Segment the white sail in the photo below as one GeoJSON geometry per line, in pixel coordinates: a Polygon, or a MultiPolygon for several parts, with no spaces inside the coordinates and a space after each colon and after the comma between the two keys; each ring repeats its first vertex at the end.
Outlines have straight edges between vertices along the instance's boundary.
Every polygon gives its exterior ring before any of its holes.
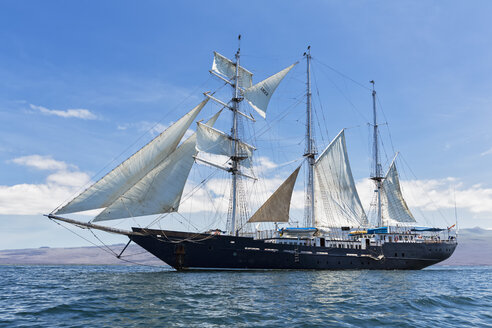
{"type": "Polygon", "coordinates": [[[247,222],[289,222],[289,213],[291,200],[294,187],[300,168],[299,166],[282,184],[269,198],[254,214],[247,222]]]}
{"type": "Polygon", "coordinates": [[[316,161],[314,166],[315,226],[323,228],[348,226],[355,227],[366,224],[367,219],[359,198],[349,163],[344,134],[344,129],[339,134],[328,146],[316,161]]]}
{"type": "MultiPolygon", "coordinates": [[[[218,53],[214,51],[214,59],[212,67],[212,71],[224,75],[227,79],[231,80],[235,78],[236,72],[236,65],[232,61],[218,53]]],[[[243,88],[248,88],[252,86],[252,73],[240,66],[239,69],[239,86],[243,88]]]]}
{"type": "Polygon", "coordinates": [[[382,208],[381,214],[384,224],[389,225],[394,225],[397,223],[411,223],[416,221],[409,209],[403,197],[400,186],[398,175],[394,159],[382,184],[381,200],[382,208]]]}
{"type": "MultiPolygon", "coordinates": [[[[234,144],[230,136],[219,130],[198,122],[197,125],[197,141],[196,146],[198,151],[217,155],[221,155],[230,157],[234,156],[234,144]]],[[[239,157],[242,158],[241,165],[247,167],[251,167],[252,156],[255,149],[254,147],[243,142],[238,142],[237,144],[239,148],[238,153],[239,157]]]]}
{"type": "Polygon", "coordinates": [[[58,210],[56,214],[70,213],[107,207],[134,185],[175,150],[183,136],[189,127],[208,100],[208,97],[175,123],[130,157],[71,201],[66,205],[58,210]]]}
{"type": "Polygon", "coordinates": [[[264,118],[266,117],[266,111],[270,100],[272,95],[280,83],[286,75],[297,63],[295,63],[290,66],[277,73],[258,83],[248,88],[243,91],[243,96],[254,109],[264,118]]]}
{"type": "MultiPolygon", "coordinates": [[[[194,162],[193,156],[196,154],[196,132],[186,140],[168,157],[126,192],[110,205],[94,219],[94,222],[124,218],[172,212],[178,211],[182,194],[190,171],[194,162]]],[[[220,111],[206,123],[213,126],[220,115],[220,111]]]]}

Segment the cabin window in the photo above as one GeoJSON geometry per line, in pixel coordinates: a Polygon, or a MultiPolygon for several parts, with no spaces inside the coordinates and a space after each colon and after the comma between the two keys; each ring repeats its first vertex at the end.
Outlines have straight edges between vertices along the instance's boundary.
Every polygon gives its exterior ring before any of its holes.
{"type": "Polygon", "coordinates": [[[405,253],[402,253],[402,257],[406,256],[405,255],[405,253]]]}
{"type": "Polygon", "coordinates": [[[395,257],[399,256],[397,254],[397,253],[395,253],[395,257]]]}

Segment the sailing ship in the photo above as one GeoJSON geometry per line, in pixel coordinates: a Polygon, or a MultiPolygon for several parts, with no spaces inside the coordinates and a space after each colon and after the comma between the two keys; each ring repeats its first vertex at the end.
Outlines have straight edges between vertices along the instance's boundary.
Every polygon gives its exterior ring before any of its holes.
{"type": "Polygon", "coordinates": [[[416,227],[416,221],[403,197],[395,160],[383,176],[379,156],[376,93],[372,80],[373,120],[373,171],[370,177],[375,185],[376,222],[370,223],[359,198],[349,162],[344,130],[340,132],[319,155],[314,147],[312,129],[311,58],[310,47],[304,55],[307,65],[306,147],[304,154],[306,169],[304,227],[288,227],[292,194],[301,166],[297,167],[251,217],[244,218],[242,179],[256,179],[250,172],[255,147],[243,141],[240,134],[240,120],[256,121],[253,116],[241,110],[240,105],[244,100],[264,119],[273,93],[296,63],[253,85],[253,74],[240,64],[240,46],[233,61],[215,51],[210,73],[232,88],[233,96],[227,103],[212,93],[205,93],[205,99],[159,135],[103,177],[66,204],[47,215],[50,219],[69,223],[82,228],[95,229],[128,236],[129,240],[122,253],[132,241],[177,270],[212,269],[224,270],[249,269],[421,269],[444,260],[453,254],[458,242],[448,229],[416,227]],[[178,212],[187,180],[193,165],[206,165],[229,172],[231,177],[231,196],[225,232],[219,229],[197,232],[134,227],[129,231],[102,225],[97,222],[126,218],[178,212]],[[182,141],[185,134],[210,99],[223,108],[206,122],[198,121],[195,133],[182,141]],[[213,127],[224,108],[232,113],[232,125],[230,135],[213,127]],[[94,209],[103,209],[92,221],[84,222],[68,218],[63,215],[94,209]],[[227,165],[213,161],[214,156],[226,156],[227,165]],[[273,229],[261,230],[260,225],[267,222],[274,225],[273,229]]]}

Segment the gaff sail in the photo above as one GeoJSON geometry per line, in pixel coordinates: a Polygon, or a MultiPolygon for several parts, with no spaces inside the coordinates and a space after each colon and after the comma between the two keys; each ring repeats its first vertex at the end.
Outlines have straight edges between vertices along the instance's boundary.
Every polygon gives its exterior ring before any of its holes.
{"type": "Polygon", "coordinates": [[[248,223],[257,222],[289,222],[289,213],[292,195],[294,187],[300,168],[299,166],[280,186],[258,210],[254,214],[248,221],[248,223]]]}
{"type": "Polygon", "coordinates": [[[348,157],[345,140],[344,131],[343,129],[327,147],[315,162],[314,169],[315,223],[316,227],[327,227],[325,228],[348,226],[357,227],[367,223],[367,218],[362,206],[355,184],[352,174],[348,157]]]}
{"type": "Polygon", "coordinates": [[[416,221],[409,209],[409,208],[404,199],[402,194],[399,180],[399,176],[396,167],[395,162],[396,156],[389,168],[385,178],[382,184],[381,197],[381,205],[382,203],[381,212],[384,224],[389,225],[399,223],[414,223],[416,221]]]}

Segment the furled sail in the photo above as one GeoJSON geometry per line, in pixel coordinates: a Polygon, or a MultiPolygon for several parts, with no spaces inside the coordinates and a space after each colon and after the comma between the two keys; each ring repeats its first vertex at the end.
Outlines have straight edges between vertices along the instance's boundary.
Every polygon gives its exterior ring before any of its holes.
{"type": "Polygon", "coordinates": [[[258,83],[248,88],[243,91],[243,96],[254,109],[264,118],[266,117],[266,111],[271,97],[273,93],[286,75],[297,63],[295,63],[290,66],[277,73],[258,83]]]}
{"type": "Polygon", "coordinates": [[[398,174],[396,168],[395,161],[394,159],[388,170],[386,177],[382,184],[381,200],[382,208],[382,217],[384,224],[390,225],[398,223],[407,223],[416,222],[416,221],[409,209],[403,197],[401,190],[398,174]]]}
{"type": "MultiPolygon", "coordinates": [[[[199,122],[197,124],[197,137],[196,148],[201,152],[217,155],[221,155],[230,157],[234,156],[234,143],[230,136],[221,131],[199,122]]],[[[240,141],[237,144],[239,148],[238,151],[238,155],[242,160],[240,165],[247,167],[251,167],[252,155],[255,148],[252,146],[240,141]]]]}
{"type": "Polygon", "coordinates": [[[269,198],[255,213],[247,222],[289,222],[289,213],[291,200],[294,187],[300,168],[299,166],[282,184],[269,198]]]}
{"type": "MultiPolygon", "coordinates": [[[[224,76],[231,80],[235,78],[236,72],[236,65],[232,61],[218,53],[214,51],[214,59],[212,67],[212,71],[219,73],[224,76]]],[[[248,88],[252,86],[252,76],[253,74],[244,68],[240,66],[239,69],[239,86],[243,88],[248,88]]]]}
{"type": "Polygon", "coordinates": [[[56,214],[70,213],[107,207],[133,186],[155,167],[171,154],[176,148],[189,127],[208,100],[207,98],[180,119],[142,148],[110,172],[87,189],[63,207],[56,211],[56,214]]]}
{"type": "Polygon", "coordinates": [[[328,146],[316,161],[314,166],[315,220],[315,226],[323,228],[349,226],[356,227],[367,223],[367,219],[357,192],[350,166],[345,141],[344,130],[343,129],[328,146]]]}
{"type": "MultiPolygon", "coordinates": [[[[110,205],[94,219],[94,222],[124,218],[164,213],[174,212],[178,210],[182,194],[190,171],[194,162],[193,156],[196,154],[196,132],[177,148],[174,152],[110,205]]],[[[207,123],[213,127],[221,112],[219,110],[207,123]]]]}

